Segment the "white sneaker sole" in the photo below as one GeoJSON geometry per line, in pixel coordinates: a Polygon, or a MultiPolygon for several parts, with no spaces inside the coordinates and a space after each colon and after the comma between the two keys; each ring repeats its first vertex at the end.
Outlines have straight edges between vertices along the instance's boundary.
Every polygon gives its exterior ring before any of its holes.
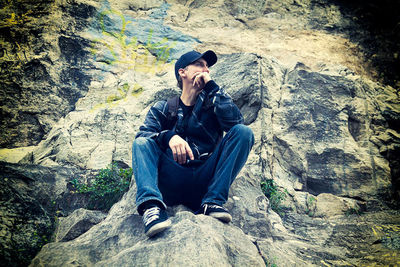
{"type": "Polygon", "coordinates": [[[150,237],[151,237],[161,232],[170,227],[171,223],[171,221],[169,218],[168,220],[161,222],[157,224],[156,224],[149,229],[146,233],[147,236],[150,237]]]}
{"type": "Polygon", "coordinates": [[[226,222],[224,223],[228,223],[232,221],[232,217],[229,213],[223,212],[214,212],[209,214],[210,216],[220,220],[221,221],[226,222]]]}

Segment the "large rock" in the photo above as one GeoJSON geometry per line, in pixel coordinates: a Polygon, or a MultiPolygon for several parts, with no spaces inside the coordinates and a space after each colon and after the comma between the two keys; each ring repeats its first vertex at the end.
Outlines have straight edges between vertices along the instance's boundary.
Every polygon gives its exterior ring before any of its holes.
{"type": "MultiPolygon", "coordinates": [[[[135,75],[130,69],[120,75],[120,77],[110,74],[107,80],[93,84],[93,87],[86,96],[78,101],[76,110],[71,112],[54,126],[47,139],[40,143],[38,147],[22,161],[28,163],[34,163],[48,166],[59,165],[74,165],[82,168],[97,169],[103,168],[114,160],[119,160],[131,165],[131,144],[135,134],[142,123],[149,107],[157,101],[178,93],[174,88],[174,81],[169,79],[163,80],[156,76],[150,77],[135,75]],[[116,95],[124,84],[137,84],[142,83],[141,90],[145,93],[134,96],[130,94],[134,88],[130,88],[126,98],[98,106],[102,94],[106,95],[115,92],[116,95]]],[[[220,56],[220,66],[214,69],[216,81],[229,92],[244,114],[246,124],[252,123],[256,118],[261,105],[261,92],[259,84],[259,69],[258,56],[251,54],[246,55],[239,54],[228,56],[220,56]],[[240,67],[233,67],[232,61],[240,67]],[[229,76],[235,77],[233,80],[229,76]],[[246,77],[245,81],[241,77],[246,77]]]]}
{"type": "MultiPolygon", "coordinates": [[[[327,226],[336,223],[319,221],[314,228],[315,236],[325,236],[318,244],[311,245],[302,239],[302,233],[290,230],[297,227],[308,229],[312,217],[334,218],[348,214],[377,210],[375,203],[384,208],[383,194],[392,194],[391,165],[395,167],[397,160],[381,154],[381,138],[397,131],[381,126],[388,125],[386,112],[396,119],[399,113],[396,105],[385,105],[386,98],[393,99],[394,92],[390,87],[382,88],[380,99],[375,97],[377,85],[359,78],[345,68],[327,69],[323,72],[313,72],[301,64],[290,70],[271,57],[265,58],[250,54],[221,55],[220,65],[213,68],[215,80],[231,94],[245,116],[246,121],[255,133],[256,143],[245,168],[232,186],[231,193],[227,206],[234,216],[233,226],[238,227],[255,242],[266,260],[274,258],[273,254],[286,255],[283,262],[301,265],[319,265],[322,261],[334,264],[348,261],[347,254],[340,250],[340,245],[332,252],[323,241],[330,239],[334,232],[327,232],[327,226]],[[262,179],[273,179],[281,189],[288,191],[285,205],[304,217],[296,217],[295,221],[281,219],[270,207],[259,186],[262,179]],[[304,256],[294,261],[293,256],[303,253],[302,248],[306,247],[309,255],[313,255],[313,260],[304,256]],[[280,240],[276,247],[271,240],[280,240]],[[383,111],[378,106],[385,107],[383,111]]],[[[146,93],[131,97],[123,101],[119,99],[115,104],[94,108],[97,96],[91,91],[77,103],[78,109],[59,122],[49,135],[26,160],[45,165],[75,165],[85,168],[100,168],[116,159],[130,165],[131,160],[130,149],[131,141],[151,104],[174,93],[172,81],[167,79],[169,87],[144,85],[146,93]]],[[[104,227],[111,218],[118,218],[135,210],[133,197],[131,192],[126,195],[126,200],[113,207],[105,222],[100,223],[98,227],[104,227]]],[[[105,81],[99,92],[110,89],[131,77],[123,73],[119,81],[115,78],[105,81]]],[[[41,261],[53,261],[50,257],[61,245],[49,245],[49,252],[38,256],[41,261]]],[[[96,225],[85,234],[86,238],[99,238],[98,234],[92,235],[98,229],[96,225]]],[[[147,81],[163,83],[161,79],[156,76],[147,81]]],[[[385,139],[386,145],[396,144],[397,140],[385,139]]],[[[362,239],[356,240],[360,246],[368,246],[362,239]]],[[[72,242],[81,247],[79,238],[72,242]]],[[[349,262],[358,262],[363,255],[359,254],[357,259],[349,262]]],[[[90,262],[94,259],[78,260],[90,262]]],[[[376,260],[376,253],[370,261],[376,260]]],[[[346,225],[342,220],[338,225],[346,225]]]]}
{"type": "Polygon", "coordinates": [[[363,212],[362,208],[358,205],[357,201],[353,199],[349,199],[338,197],[334,195],[325,193],[320,193],[315,200],[315,210],[311,215],[318,217],[332,217],[334,216],[355,213],[359,213],[363,212]]]}
{"type": "Polygon", "coordinates": [[[76,210],[71,214],[67,217],[59,217],[57,225],[55,232],[55,236],[54,240],[57,242],[63,242],[68,241],[74,239],[78,237],[89,230],[93,226],[99,223],[108,215],[101,211],[90,210],[86,210],[81,208],[76,210]]]}
{"type": "Polygon", "coordinates": [[[1,70],[0,77],[1,81],[0,86],[1,95],[0,146],[9,148],[25,146],[38,144],[45,136],[59,119],[75,108],[75,102],[89,90],[90,78],[84,71],[90,67],[86,58],[90,55],[88,50],[89,42],[76,35],[76,31],[82,30],[88,23],[88,19],[94,15],[95,10],[93,6],[81,3],[72,5],[62,3],[57,9],[53,9],[54,1],[42,0],[40,1],[26,1],[16,4],[11,1],[0,9],[0,16],[3,21],[0,25],[2,50],[0,60],[1,70]]]}
{"type": "MultiPolygon", "coordinates": [[[[261,118],[266,126],[264,130],[262,144],[266,151],[266,156],[262,158],[268,171],[266,175],[269,179],[274,179],[282,186],[294,194],[296,190],[306,191],[312,194],[329,193],[351,197],[362,200],[378,198],[383,194],[392,194],[392,190],[399,190],[392,186],[392,180],[399,180],[395,175],[397,169],[389,166],[396,166],[398,161],[381,152],[383,144],[375,141],[393,131],[385,113],[390,112],[397,120],[400,116],[398,105],[387,105],[386,101],[395,101],[395,91],[390,87],[382,88],[377,84],[364,81],[358,77],[350,74],[346,75],[345,70],[332,70],[320,73],[310,71],[298,64],[295,69],[287,72],[280,90],[266,90],[265,94],[272,100],[265,99],[265,110],[259,114],[266,114],[261,118]]],[[[391,140],[391,145],[397,146],[398,142],[396,138],[391,140]]],[[[268,75],[264,77],[265,81],[269,79],[268,75]]]]}
{"type": "Polygon", "coordinates": [[[132,213],[122,214],[118,217],[110,216],[102,223],[93,227],[90,231],[78,238],[69,242],[51,243],[45,246],[40,253],[32,262],[31,266],[72,266],[77,264],[87,266],[160,266],[207,266],[211,265],[226,266],[264,266],[264,262],[258,251],[257,247],[252,243],[240,229],[220,222],[212,218],[201,215],[197,216],[187,211],[178,211],[172,218],[173,226],[155,239],[149,239],[144,235],[141,217],[132,213]]]}
{"type": "Polygon", "coordinates": [[[78,207],[81,200],[75,199],[70,195],[68,195],[67,183],[69,179],[76,175],[83,175],[82,171],[77,170],[73,168],[59,167],[48,167],[33,165],[19,165],[0,162],[0,215],[1,220],[0,243],[1,249],[0,258],[3,266],[26,266],[44,244],[50,241],[55,227],[55,217],[58,215],[66,215],[74,209],[78,207]]]}
{"type": "MultiPolygon", "coordinates": [[[[89,266],[94,265],[146,266],[161,264],[167,266],[180,265],[184,259],[189,266],[208,265],[211,259],[214,264],[222,265],[240,266],[244,264],[260,264],[260,259],[267,263],[295,266],[318,266],[322,264],[341,265],[354,265],[379,263],[385,265],[396,262],[399,247],[397,226],[400,222],[398,212],[385,211],[377,213],[365,213],[364,211],[350,210],[345,214],[335,214],[321,219],[307,215],[288,213],[282,219],[270,209],[267,199],[262,194],[255,178],[251,176],[247,167],[233,184],[227,205],[233,216],[232,224],[224,224],[213,218],[194,214],[183,206],[171,207],[167,210],[173,223],[171,228],[153,239],[148,239],[144,234],[144,228],[140,217],[137,213],[134,202],[136,189],[134,182],[121,201],[114,205],[105,219],[85,232],[85,228],[77,227],[81,235],[69,241],[51,243],[45,246],[32,262],[30,266],[67,266],[77,264],[89,266]],[[214,251],[218,251],[218,258],[213,256],[214,251]],[[209,254],[208,258],[201,253],[209,254]],[[240,244],[247,244],[245,248],[240,244]]],[[[75,214],[87,214],[83,216],[72,215],[61,220],[64,225],[84,225],[89,217],[95,218],[87,211],[81,210],[75,214]]],[[[319,201],[332,198],[337,202],[339,197],[320,196],[319,201]]],[[[77,232],[66,226],[75,237],[77,232]]]]}
{"type": "MultiPolygon", "coordinates": [[[[328,219],[313,218],[308,216],[300,216],[294,213],[289,214],[284,218],[285,226],[290,233],[298,238],[293,239],[289,236],[275,242],[262,241],[260,247],[277,255],[284,253],[297,255],[303,261],[319,266],[323,265],[342,266],[384,266],[397,265],[400,254],[399,237],[398,226],[400,222],[400,215],[398,211],[384,211],[380,212],[355,213],[328,219]]],[[[288,256],[289,260],[294,258],[288,256]]]]}
{"type": "Polygon", "coordinates": [[[250,1],[205,1],[201,2],[173,0],[166,2],[156,0],[142,1],[105,1],[101,2],[82,0],[72,2],[62,1],[41,0],[19,3],[9,2],[0,9],[1,48],[0,55],[2,90],[1,146],[10,148],[37,144],[51,129],[56,122],[74,108],[77,100],[86,94],[93,80],[102,79],[107,71],[115,72],[115,64],[119,69],[124,65],[144,72],[164,69],[163,63],[169,63],[183,51],[196,47],[200,49],[213,48],[220,53],[251,52],[264,56],[273,55],[286,65],[294,65],[298,60],[317,70],[323,69],[325,65],[345,65],[361,74],[379,76],[392,85],[398,80],[398,62],[397,57],[399,50],[396,28],[399,16],[396,12],[399,2],[391,0],[383,6],[368,0],[366,6],[348,2],[330,3],[325,0],[277,1],[254,0],[250,1]],[[140,58],[140,65],[134,60],[146,50],[156,58],[140,58]],[[383,75],[371,68],[371,64],[379,69],[383,75]],[[381,22],[376,25],[370,22],[377,20],[381,22]]]}

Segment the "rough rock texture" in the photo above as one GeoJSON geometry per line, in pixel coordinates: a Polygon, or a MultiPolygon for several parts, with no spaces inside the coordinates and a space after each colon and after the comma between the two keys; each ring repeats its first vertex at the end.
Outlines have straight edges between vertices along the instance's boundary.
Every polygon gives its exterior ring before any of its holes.
{"type": "Polygon", "coordinates": [[[56,5],[52,0],[30,1],[12,1],[2,1],[0,12],[0,34],[1,52],[0,63],[1,67],[0,76],[1,81],[0,89],[2,93],[0,97],[1,105],[0,127],[1,131],[0,146],[9,148],[34,145],[41,141],[45,135],[59,119],[74,109],[75,102],[87,92],[90,78],[84,72],[89,66],[86,59],[89,54],[86,48],[90,43],[74,34],[86,26],[87,19],[95,14],[95,8],[86,5],[61,3],[56,5]]]}
{"type": "Polygon", "coordinates": [[[76,210],[71,214],[67,217],[60,217],[55,232],[55,236],[54,240],[57,242],[63,242],[71,240],[76,238],[81,235],[87,231],[93,226],[101,222],[106,216],[106,214],[100,211],[86,210],[81,208],[76,210]]]}
{"type": "MultiPolygon", "coordinates": [[[[390,159],[381,154],[380,143],[371,141],[396,130],[388,128],[384,113],[398,114],[397,108],[383,101],[394,96],[390,87],[382,88],[371,82],[366,83],[346,69],[312,72],[300,64],[290,71],[272,57],[265,58],[252,54],[223,55],[213,70],[216,82],[227,89],[243,112],[246,121],[254,131],[257,142],[245,168],[232,187],[231,196],[227,204],[235,219],[232,223],[250,237],[266,261],[272,261],[277,253],[281,262],[303,265],[318,265],[324,262],[331,264],[361,264],[374,262],[380,259],[382,263],[391,263],[394,257],[381,258],[393,248],[387,247],[371,252],[369,248],[374,242],[382,242],[374,233],[374,226],[396,227],[398,214],[388,215],[394,221],[387,224],[382,220],[371,221],[369,214],[365,219],[361,216],[358,220],[366,220],[364,227],[345,218],[350,215],[381,210],[385,205],[381,195],[391,195],[393,190],[391,178],[390,159]],[[268,201],[260,190],[259,184],[262,179],[273,179],[289,192],[287,216],[283,220],[268,208],[268,201]],[[337,233],[339,226],[344,237],[355,231],[368,233],[351,238],[351,243],[365,249],[356,253],[353,249],[343,250],[343,244],[337,233]],[[377,89],[382,91],[380,98],[373,97],[377,89]],[[372,254],[371,259],[364,258],[367,252],[372,254]],[[276,248],[274,240],[280,240],[276,248]]],[[[132,113],[126,111],[134,100],[106,109],[95,109],[90,113],[83,109],[72,112],[49,133],[49,140],[42,142],[30,157],[37,164],[90,166],[92,160],[97,159],[104,164],[102,154],[109,161],[117,158],[129,164],[130,151],[125,145],[127,139],[131,138],[147,110],[143,110],[135,121],[132,113]],[[91,157],[70,156],[83,151],[94,151],[91,157]],[[105,140],[117,137],[111,147],[105,145],[105,140]],[[79,125],[79,134],[71,134],[73,125],[79,125]],[[87,149],[78,144],[92,145],[93,149],[87,149]],[[128,128],[129,120],[136,126],[128,128]],[[80,147],[62,146],[69,143],[80,147]],[[53,150],[53,146],[67,150],[53,150]],[[125,131],[116,133],[123,126],[125,131]],[[55,154],[46,154],[48,150],[55,154]]],[[[119,211],[116,215],[112,210],[107,218],[121,218],[134,211],[136,207],[126,204],[135,202],[131,192],[113,210],[119,211]]],[[[148,102],[153,103],[160,95],[167,96],[173,89],[154,88],[148,95],[141,95],[135,99],[140,110],[148,102]]],[[[42,261],[54,261],[48,257],[63,247],[53,244],[38,255],[35,265],[42,261]]],[[[98,237],[97,228],[93,228],[84,235],[96,244],[98,237]]],[[[92,259],[75,259],[82,263],[95,264],[92,259]]],[[[83,242],[79,238],[72,242],[78,246],[83,242]]],[[[396,240],[398,234],[394,230],[391,236],[396,240]]],[[[108,255],[121,255],[118,250],[108,255]]],[[[117,265],[120,257],[112,257],[117,265]]],[[[98,226],[105,227],[107,220],[98,226]]],[[[127,261],[127,265],[136,263],[127,261]]]]}
{"type": "Polygon", "coordinates": [[[74,175],[82,175],[82,172],[72,168],[62,167],[54,167],[50,168],[42,166],[32,165],[23,165],[11,164],[0,162],[0,215],[1,220],[0,227],[0,241],[2,265],[6,266],[23,265],[27,265],[45,243],[50,242],[53,230],[54,231],[56,211],[61,211],[57,215],[67,215],[69,210],[70,211],[82,205],[82,201],[67,194],[67,180],[74,175]]]}
{"type": "MultiPolygon", "coordinates": [[[[112,1],[15,1],[1,1],[0,15],[1,145],[0,160],[19,164],[1,163],[1,261],[11,266],[26,266],[42,244],[51,240],[31,262],[31,266],[140,266],[177,265],[256,266],[265,264],[283,266],[329,266],[398,265],[400,245],[398,200],[400,196],[400,103],[395,77],[385,85],[377,82],[396,76],[376,66],[386,60],[395,66],[398,44],[385,46],[379,51],[373,50],[389,42],[384,36],[397,36],[397,28],[371,39],[374,32],[367,27],[358,38],[354,36],[366,21],[352,17],[351,5],[342,1],[259,1],[184,1],[180,0],[112,1]],[[134,183],[121,200],[107,214],[79,209],[86,201],[72,192],[68,182],[75,178],[85,181],[113,161],[130,167],[132,141],[152,103],[178,93],[173,72],[173,62],[183,51],[213,49],[219,54],[218,63],[212,67],[212,78],[232,96],[255,135],[256,142],[246,165],[233,184],[227,206],[234,218],[229,226],[206,216],[196,216],[182,206],[169,208],[173,223],[172,228],[153,240],[145,237],[140,217],[136,213],[134,183]],[[271,209],[272,203],[263,194],[259,183],[271,179],[286,196],[279,214],[271,209]],[[50,239],[56,216],[60,217],[56,234],[50,239]],[[376,53],[368,63],[364,57],[376,53]]],[[[357,8],[356,15],[363,11],[357,8]]]]}
{"type": "Polygon", "coordinates": [[[112,265],[123,266],[158,266],[162,265],[171,266],[208,266],[216,264],[220,266],[264,266],[263,260],[256,247],[241,230],[233,226],[229,226],[204,215],[197,216],[190,212],[180,211],[172,216],[173,226],[155,239],[147,239],[143,233],[141,216],[128,213],[117,216],[109,216],[100,224],[95,226],[88,232],[73,241],[49,244],[44,247],[40,256],[33,260],[31,266],[39,266],[43,264],[47,266],[72,266],[76,265],[95,266],[108,266],[112,265]]]}

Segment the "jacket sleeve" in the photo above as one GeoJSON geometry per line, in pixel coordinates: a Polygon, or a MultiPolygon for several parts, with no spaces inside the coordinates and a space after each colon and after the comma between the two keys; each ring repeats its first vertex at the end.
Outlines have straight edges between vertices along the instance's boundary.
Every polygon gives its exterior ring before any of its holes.
{"type": "Polygon", "coordinates": [[[214,108],[214,112],[221,126],[224,131],[228,131],[237,124],[243,124],[244,120],[242,115],[239,109],[233,101],[231,97],[221,88],[212,80],[205,85],[204,89],[212,101],[214,108]]]}
{"type": "Polygon", "coordinates": [[[153,105],[150,109],[146,116],[144,123],[139,129],[139,132],[137,133],[135,138],[142,137],[151,138],[155,140],[163,150],[167,147],[170,139],[175,133],[167,128],[167,118],[168,106],[166,101],[160,101],[153,105]]]}

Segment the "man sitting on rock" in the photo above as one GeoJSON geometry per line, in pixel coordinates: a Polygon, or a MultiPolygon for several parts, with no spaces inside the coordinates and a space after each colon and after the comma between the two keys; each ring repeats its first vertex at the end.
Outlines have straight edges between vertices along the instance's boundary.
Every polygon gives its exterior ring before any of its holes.
{"type": "Polygon", "coordinates": [[[175,65],[175,75],[178,81],[178,85],[182,91],[180,97],[171,98],[167,101],[159,101],[150,109],[142,126],[133,143],[133,171],[137,186],[137,196],[136,200],[139,214],[143,216],[146,235],[150,237],[168,228],[171,224],[166,211],[166,205],[170,206],[180,204],[187,206],[198,214],[209,215],[227,223],[231,221],[232,217],[223,205],[227,200],[230,186],[243,166],[254,143],[254,137],[251,129],[244,125],[241,113],[228,94],[211,79],[209,68],[217,62],[217,55],[210,50],[202,54],[194,51],[183,54],[177,61],[175,65]]]}

